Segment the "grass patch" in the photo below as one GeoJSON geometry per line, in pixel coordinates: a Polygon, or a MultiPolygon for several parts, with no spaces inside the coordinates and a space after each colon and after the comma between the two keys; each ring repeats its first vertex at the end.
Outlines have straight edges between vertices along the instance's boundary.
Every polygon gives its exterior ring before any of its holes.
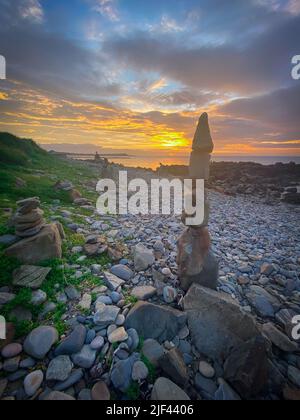
{"type": "Polygon", "coordinates": [[[39,326],[39,323],[32,321],[20,321],[16,320],[14,321],[15,329],[15,338],[18,339],[19,339],[28,335],[31,331],[39,326]]]}
{"type": "Polygon", "coordinates": [[[11,285],[13,271],[21,266],[21,264],[14,258],[12,258],[5,256],[3,248],[0,252],[0,287],[7,286],[11,285]]]}
{"type": "Polygon", "coordinates": [[[129,294],[125,295],[124,297],[126,305],[130,305],[128,304],[135,305],[138,301],[138,299],[136,297],[129,294]]]}
{"type": "Polygon", "coordinates": [[[77,286],[81,290],[94,288],[97,287],[103,286],[104,284],[103,279],[102,281],[99,277],[89,274],[85,275],[84,274],[81,278],[77,279],[73,279],[73,285],[77,286]]]}
{"type": "Polygon", "coordinates": [[[65,323],[62,319],[63,315],[65,314],[67,310],[67,306],[65,304],[59,303],[54,313],[49,314],[47,318],[48,321],[53,323],[54,327],[58,330],[59,335],[63,335],[66,331],[67,327],[65,323]]]}
{"type": "Polygon", "coordinates": [[[84,235],[80,234],[71,234],[68,238],[68,245],[71,249],[72,248],[76,246],[84,246],[86,241],[84,235]]]}
{"type": "Polygon", "coordinates": [[[51,271],[48,275],[41,288],[47,295],[49,300],[56,301],[56,296],[57,292],[63,289],[68,286],[68,275],[71,275],[72,272],[67,271],[63,266],[63,261],[58,259],[54,259],[52,260],[46,261],[41,264],[41,266],[46,267],[51,267],[51,271]]]}
{"type": "MultiPolygon", "coordinates": [[[[21,139],[6,133],[0,133],[0,160],[1,164],[0,175],[0,193],[1,201],[6,200],[14,205],[15,201],[33,196],[38,196],[43,203],[51,203],[55,200],[60,200],[60,202],[69,205],[73,203],[68,192],[56,190],[53,185],[59,180],[68,180],[72,182],[78,181],[73,186],[80,191],[84,196],[92,200],[96,200],[97,193],[90,193],[87,188],[82,185],[88,182],[98,180],[98,169],[80,162],[71,161],[63,157],[49,154],[31,140],[21,139]],[[16,178],[20,178],[26,182],[25,186],[20,188],[16,187],[16,178]]],[[[92,214],[87,211],[80,209],[80,212],[87,215],[92,214]]]]}
{"type": "Polygon", "coordinates": [[[1,224],[0,227],[0,236],[4,235],[11,234],[13,235],[15,231],[14,228],[10,227],[6,225],[1,224]]]}
{"type": "MultiPolygon", "coordinates": [[[[104,268],[106,268],[110,263],[111,265],[112,261],[110,257],[109,257],[107,253],[97,256],[93,257],[89,257],[79,263],[83,267],[87,267],[89,268],[90,266],[95,264],[100,265],[104,268]]],[[[66,253],[66,260],[67,258],[69,264],[78,264],[78,259],[83,255],[81,254],[73,254],[67,250],[66,253]]]]}
{"type": "Polygon", "coordinates": [[[143,354],[141,356],[141,361],[145,364],[148,369],[149,373],[148,380],[151,384],[155,384],[154,383],[157,377],[157,372],[155,367],[147,357],[143,354]]]}
{"type": "Polygon", "coordinates": [[[126,391],[125,394],[129,400],[134,401],[138,400],[138,399],[140,395],[140,387],[138,383],[137,382],[133,382],[130,386],[126,391]]]}

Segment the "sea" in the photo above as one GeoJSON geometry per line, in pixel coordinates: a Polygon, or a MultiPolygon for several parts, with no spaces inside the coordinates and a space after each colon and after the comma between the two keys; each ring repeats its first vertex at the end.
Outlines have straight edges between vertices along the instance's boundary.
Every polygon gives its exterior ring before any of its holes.
{"type": "MultiPolygon", "coordinates": [[[[110,158],[109,161],[112,162],[122,164],[129,167],[140,167],[144,168],[155,169],[154,170],[160,166],[160,164],[167,165],[189,165],[189,156],[169,157],[143,157],[131,156],[133,157],[128,157],[110,158]]],[[[274,164],[278,162],[285,163],[294,162],[300,165],[300,156],[296,157],[287,156],[281,157],[269,157],[261,156],[257,157],[253,156],[213,156],[212,160],[218,162],[253,162],[258,163],[264,165],[270,165],[274,164]]]]}
{"type": "MultiPolygon", "coordinates": [[[[176,156],[172,157],[168,156],[155,157],[151,156],[118,156],[116,157],[108,157],[109,161],[114,163],[121,164],[128,167],[137,167],[153,169],[159,168],[160,164],[167,165],[189,165],[189,156],[176,156]]],[[[279,162],[284,163],[294,162],[300,165],[300,156],[227,156],[216,155],[212,157],[212,161],[221,162],[253,162],[265,165],[271,165],[279,162]]],[[[87,156],[87,155],[82,156],[78,155],[69,155],[74,158],[82,160],[93,159],[94,155],[87,156]]]]}

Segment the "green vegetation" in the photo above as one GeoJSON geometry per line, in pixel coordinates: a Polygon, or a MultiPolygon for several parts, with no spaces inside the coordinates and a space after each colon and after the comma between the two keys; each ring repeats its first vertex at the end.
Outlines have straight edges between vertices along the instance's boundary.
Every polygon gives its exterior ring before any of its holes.
{"type": "Polygon", "coordinates": [[[133,382],[130,386],[126,391],[125,394],[128,399],[132,401],[137,401],[140,395],[140,388],[138,383],[137,382],[133,382]]]}
{"type": "MultiPolygon", "coordinates": [[[[78,208],[73,205],[69,192],[61,191],[54,188],[57,181],[64,180],[72,182],[75,188],[85,197],[95,202],[97,196],[96,192],[90,192],[90,186],[99,178],[98,170],[81,162],[72,161],[63,157],[46,152],[31,140],[21,139],[7,133],[0,133],[0,235],[13,234],[15,230],[9,226],[8,222],[11,212],[16,210],[16,202],[22,199],[36,196],[40,198],[45,219],[50,221],[52,216],[59,216],[55,211],[55,204],[60,204],[60,211],[63,209],[72,213],[71,219],[75,223],[84,225],[86,217],[93,215],[93,210],[78,208]]],[[[48,275],[41,288],[47,295],[47,300],[56,304],[56,310],[52,313],[48,314],[44,322],[54,325],[61,335],[66,331],[66,324],[62,319],[67,309],[66,305],[57,302],[57,294],[63,291],[70,284],[82,291],[103,285],[101,279],[90,274],[85,274],[78,279],[75,275],[76,269],[67,269],[65,264],[77,264],[80,254],[72,254],[71,249],[76,246],[82,246],[86,243],[83,235],[76,234],[67,227],[63,217],[57,217],[64,225],[67,238],[63,245],[63,258],[42,262],[40,266],[51,267],[51,271],[48,275]]],[[[36,307],[31,304],[32,291],[28,289],[11,288],[13,271],[22,265],[16,260],[5,256],[4,252],[5,246],[0,245],[0,287],[9,286],[16,296],[14,300],[1,308],[0,314],[15,323],[17,337],[21,337],[27,334],[34,328],[39,325],[39,317],[43,309],[43,305],[36,307]],[[11,318],[10,313],[17,307],[28,309],[32,314],[32,321],[20,321],[11,318]]],[[[84,268],[96,263],[105,267],[112,261],[106,253],[101,256],[87,259],[79,264],[84,268]]],[[[93,296],[94,301],[97,296],[93,296]]]]}
{"type": "Polygon", "coordinates": [[[138,301],[138,299],[134,296],[133,296],[128,293],[129,294],[126,294],[124,298],[125,298],[125,304],[127,305],[131,304],[133,305],[137,303],[138,301]]]}
{"type": "Polygon", "coordinates": [[[23,166],[35,161],[41,158],[47,158],[47,152],[40,149],[36,143],[31,140],[25,139],[21,141],[16,137],[8,133],[0,133],[0,143],[1,147],[0,160],[1,163],[8,163],[12,165],[18,165],[23,166]]]}
{"type": "Polygon", "coordinates": [[[154,383],[158,375],[155,367],[147,357],[143,354],[141,354],[141,361],[145,364],[148,369],[149,373],[148,380],[151,384],[155,384],[154,383]]]}
{"type": "Polygon", "coordinates": [[[72,248],[76,246],[83,246],[85,243],[85,239],[84,235],[78,234],[73,234],[69,236],[68,241],[70,248],[72,248]]]}
{"type": "Polygon", "coordinates": [[[4,249],[0,250],[0,287],[7,286],[11,284],[13,271],[22,265],[15,259],[13,258],[9,258],[4,255],[4,249]]]}
{"type": "Polygon", "coordinates": [[[40,325],[36,322],[30,321],[20,321],[16,320],[14,321],[15,329],[15,338],[18,339],[24,337],[29,334],[32,330],[38,327],[40,325]]]}
{"type": "MultiPolygon", "coordinates": [[[[81,183],[74,186],[88,199],[95,200],[97,194],[91,194],[82,184],[83,182],[94,181],[97,177],[97,170],[94,171],[89,167],[80,162],[72,162],[60,156],[49,154],[31,140],[24,139],[20,139],[8,133],[0,133],[0,161],[1,165],[0,174],[0,194],[1,200],[0,208],[11,207],[15,208],[15,202],[21,199],[36,196],[40,198],[42,202],[50,204],[55,200],[60,200],[61,204],[72,205],[71,199],[68,192],[55,190],[53,187],[58,180],[77,180],[81,183]],[[16,180],[18,177],[25,182],[24,186],[16,186],[16,180]]],[[[83,211],[82,215],[88,215],[89,211],[83,211]]]]}

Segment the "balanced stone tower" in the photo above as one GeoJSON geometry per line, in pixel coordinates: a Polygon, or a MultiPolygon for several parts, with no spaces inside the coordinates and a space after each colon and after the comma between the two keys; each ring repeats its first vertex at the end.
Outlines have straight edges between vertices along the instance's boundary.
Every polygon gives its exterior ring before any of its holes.
{"type": "MultiPolygon", "coordinates": [[[[210,212],[210,208],[206,190],[205,189],[204,206],[204,220],[202,224],[197,226],[188,226],[178,241],[178,255],[177,260],[179,271],[179,279],[182,290],[187,291],[193,283],[197,283],[207,288],[216,289],[218,280],[218,274],[219,270],[218,263],[211,248],[211,242],[208,227],[210,212]]],[[[195,203],[196,191],[197,186],[196,181],[201,179],[207,181],[209,178],[211,154],[214,148],[208,121],[208,113],[203,113],[200,118],[193,142],[193,146],[190,159],[189,172],[190,177],[193,181],[193,186],[192,193],[193,203],[195,203]]],[[[182,219],[183,223],[186,224],[187,215],[184,213],[182,219]]]]}

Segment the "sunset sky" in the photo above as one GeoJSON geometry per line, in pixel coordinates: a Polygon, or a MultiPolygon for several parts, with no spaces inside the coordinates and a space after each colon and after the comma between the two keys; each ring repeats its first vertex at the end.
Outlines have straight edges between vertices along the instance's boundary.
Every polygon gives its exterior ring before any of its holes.
{"type": "Polygon", "coordinates": [[[0,131],[8,131],[23,137],[32,138],[40,143],[95,144],[107,151],[118,150],[138,154],[169,155],[188,152],[200,113],[208,111],[217,154],[238,155],[300,155],[300,81],[291,79],[292,57],[300,54],[300,0],[48,0],[0,0],[0,52],[7,60],[7,80],[0,80],[0,131]]]}

